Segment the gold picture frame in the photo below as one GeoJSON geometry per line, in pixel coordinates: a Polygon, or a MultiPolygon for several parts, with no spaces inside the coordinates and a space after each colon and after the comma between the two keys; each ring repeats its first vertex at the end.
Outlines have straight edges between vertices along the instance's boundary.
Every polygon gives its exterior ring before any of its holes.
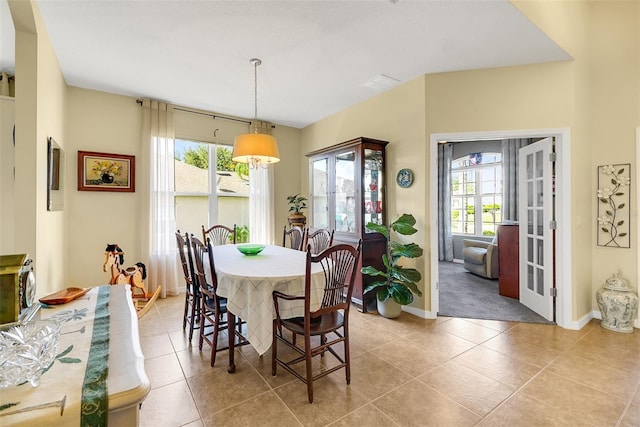
{"type": "Polygon", "coordinates": [[[135,156],[128,155],[83,151],[78,151],[78,191],[95,191],[118,192],[135,192],[135,156]]]}

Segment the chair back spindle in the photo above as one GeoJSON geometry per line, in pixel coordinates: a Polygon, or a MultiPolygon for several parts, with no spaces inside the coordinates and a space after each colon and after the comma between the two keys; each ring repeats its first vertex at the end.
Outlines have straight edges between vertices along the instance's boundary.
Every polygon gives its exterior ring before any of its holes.
{"type": "Polygon", "coordinates": [[[293,226],[288,231],[286,226],[284,226],[283,233],[283,241],[282,246],[291,248],[297,250],[303,250],[305,241],[306,232],[306,228],[302,228],[298,226],[293,226]]]}
{"type": "Polygon", "coordinates": [[[313,232],[309,231],[307,234],[306,244],[302,247],[310,247],[312,254],[318,254],[333,245],[333,239],[334,231],[330,231],[326,229],[319,229],[313,232]]]}
{"type": "Polygon", "coordinates": [[[207,237],[210,241],[212,246],[216,246],[228,244],[236,244],[237,239],[236,226],[234,223],[233,229],[229,227],[222,225],[215,225],[207,229],[202,224],[202,233],[203,239],[201,243],[207,241],[207,237]]]}

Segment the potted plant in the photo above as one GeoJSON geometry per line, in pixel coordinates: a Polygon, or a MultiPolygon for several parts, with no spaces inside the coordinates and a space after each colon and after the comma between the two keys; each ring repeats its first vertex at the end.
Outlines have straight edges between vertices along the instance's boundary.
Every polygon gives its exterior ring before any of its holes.
{"type": "Polygon", "coordinates": [[[402,235],[412,235],[418,231],[414,228],[416,221],[412,214],[404,214],[391,223],[390,227],[370,222],[365,226],[368,230],[383,234],[388,242],[386,252],[382,256],[382,261],[387,271],[381,271],[372,266],[366,266],[361,269],[362,273],[371,276],[381,278],[365,287],[364,293],[376,291],[378,312],[385,317],[392,318],[398,317],[401,312],[401,306],[410,304],[414,301],[413,293],[421,297],[422,293],[416,283],[420,281],[422,277],[419,271],[413,268],[406,268],[398,264],[402,258],[416,258],[423,255],[423,249],[415,243],[404,244],[390,239],[390,230],[402,235]]]}
{"type": "Polygon", "coordinates": [[[307,207],[306,203],[307,199],[298,194],[286,197],[289,204],[289,211],[288,222],[291,227],[295,226],[304,227],[306,224],[306,216],[302,213],[302,209],[307,207]]]}

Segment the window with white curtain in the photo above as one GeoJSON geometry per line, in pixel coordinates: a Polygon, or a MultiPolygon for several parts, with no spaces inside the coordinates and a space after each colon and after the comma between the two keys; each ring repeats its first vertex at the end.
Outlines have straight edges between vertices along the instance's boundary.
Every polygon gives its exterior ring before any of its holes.
{"type": "Polygon", "coordinates": [[[249,211],[249,175],[247,165],[241,165],[231,161],[232,146],[175,138],[175,207],[177,228],[184,232],[193,233],[200,237],[202,224],[206,227],[216,224],[222,224],[230,227],[237,226],[239,241],[248,241],[249,211]]]}
{"type": "Polygon", "coordinates": [[[451,168],[451,213],[452,233],[470,236],[492,236],[496,234],[497,226],[502,220],[502,176],[501,153],[479,152],[466,155],[452,161],[451,168]]]}

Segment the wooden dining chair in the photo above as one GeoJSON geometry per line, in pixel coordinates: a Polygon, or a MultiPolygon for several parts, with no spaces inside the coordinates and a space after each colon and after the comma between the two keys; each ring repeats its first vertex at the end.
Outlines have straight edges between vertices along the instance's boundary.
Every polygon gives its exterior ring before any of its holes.
{"type": "Polygon", "coordinates": [[[310,230],[307,234],[306,241],[302,248],[308,248],[312,254],[318,254],[333,245],[333,240],[334,230],[330,231],[326,229],[319,229],[312,232],[310,230]]]}
{"type": "Polygon", "coordinates": [[[306,233],[306,229],[298,226],[294,226],[289,229],[288,230],[285,224],[283,231],[283,241],[282,246],[291,248],[297,250],[303,250],[304,246],[306,233]]]}
{"type": "Polygon", "coordinates": [[[187,324],[189,324],[189,341],[191,341],[194,329],[197,329],[197,324],[199,324],[200,312],[200,307],[199,292],[194,281],[194,269],[192,253],[190,246],[188,232],[183,237],[178,229],[175,234],[176,236],[177,247],[185,283],[185,300],[183,320],[183,330],[186,329],[187,324]]]}
{"type": "MultiPolygon", "coordinates": [[[[215,267],[211,242],[207,238],[207,244],[206,248],[199,239],[192,237],[192,243],[196,268],[196,273],[197,281],[200,287],[201,298],[200,317],[199,349],[201,352],[204,341],[211,346],[211,368],[215,365],[216,356],[218,351],[228,350],[228,344],[218,345],[218,340],[219,332],[228,329],[227,316],[227,299],[217,295],[217,277],[215,271],[215,267]],[[204,268],[204,262],[209,262],[211,275],[208,279],[204,268]]],[[[249,342],[240,332],[243,322],[238,318],[238,328],[233,331],[234,335],[239,341],[234,345],[239,346],[249,344],[249,342]]]]}
{"type": "Polygon", "coordinates": [[[276,317],[273,322],[272,355],[272,376],[277,375],[277,365],[307,384],[308,400],[313,404],[313,381],[340,369],[345,368],[346,383],[350,384],[350,366],[348,317],[361,247],[361,240],[356,248],[346,244],[335,245],[316,255],[307,251],[304,295],[289,295],[276,291],[272,292],[276,317]],[[312,268],[313,264],[319,264],[323,270],[324,286],[322,301],[317,309],[311,311],[312,277],[312,268]],[[281,300],[289,301],[296,300],[304,300],[304,316],[281,319],[279,307],[281,300]],[[314,374],[312,370],[312,356],[323,355],[328,352],[340,361],[337,365],[314,374]],[[282,343],[299,354],[296,358],[289,360],[280,359],[278,355],[278,343],[282,343]],[[286,331],[304,337],[304,344],[300,347],[283,332],[286,331]],[[301,375],[292,366],[305,361],[306,375],[301,375]],[[345,357],[341,357],[332,346],[343,342],[345,357]],[[316,347],[311,346],[311,337],[319,337],[319,343],[316,347]]]}
{"type": "Polygon", "coordinates": [[[236,225],[234,224],[233,228],[228,227],[223,225],[215,225],[207,229],[202,224],[202,234],[203,238],[202,242],[204,242],[209,238],[211,242],[212,246],[216,246],[220,245],[231,244],[231,243],[236,244],[237,236],[236,229],[236,225]]]}

